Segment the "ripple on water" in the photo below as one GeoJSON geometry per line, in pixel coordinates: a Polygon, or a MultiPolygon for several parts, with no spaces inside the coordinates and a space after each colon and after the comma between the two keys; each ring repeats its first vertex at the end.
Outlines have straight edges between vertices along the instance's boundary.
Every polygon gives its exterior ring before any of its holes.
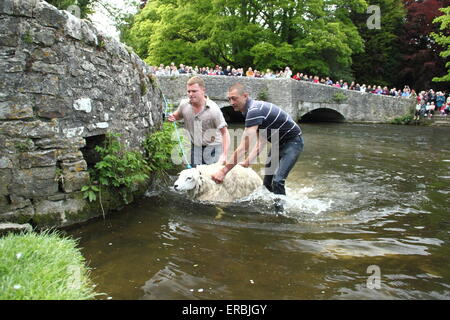
{"type": "Polygon", "coordinates": [[[164,268],[160,270],[149,279],[142,288],[144,292],[142,299],[147,300],[185,299],[193,300],[213,298],[222,295],[229,294],[227,287],[224,285],[211,280],[203,276],[198,276],[184,272],[180,266],[173,262],[169,262],[164,268]]]}
{"type": "Polygon", "coordinates": [[[392,255],[419,255],[423,256],[430,255],[428,245],[440,246],[442,241],[430,238],[415,238],[409,237],[410,239],[403,240],[388,238],[378,238],[373,240],[355,239],[348,239],[304,240],[296,239],[280,241],[274,248],[280,250],[299,251],[316,254],[334,259],[339,259],[347,257],[376,257],[392,255]]]}

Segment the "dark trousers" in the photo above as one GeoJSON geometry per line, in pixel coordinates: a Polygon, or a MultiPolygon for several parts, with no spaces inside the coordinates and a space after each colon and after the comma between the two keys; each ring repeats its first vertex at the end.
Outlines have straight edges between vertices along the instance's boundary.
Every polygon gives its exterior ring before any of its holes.
{"type": "Polygon", "coordinates": [[[270,191],[276,194],[280,194],[285,195],[285,182],[289,173],[294,166],[298,158],[303,150],[304,145],[304,141],[302,136],[298,136],[279,145],[278,160],[279,166],[273,171],[275,168],[271,168],[272,162],[272,150],[270,150],[268,156],[267,161],[265,166],[266,170],[264,178],[264,186],[270,191]],[[268,172],[270,167],[271,172],[275,172],[273,174],[268,172]]]}
{"type": "Polygon", "coordinates": [[[198,165],[205,164],[211,164],[217,162],[222,153],[222,145],[216,145],[202,146],[202,147],[191,144],[191,167],[194,168],[198,165]]]}

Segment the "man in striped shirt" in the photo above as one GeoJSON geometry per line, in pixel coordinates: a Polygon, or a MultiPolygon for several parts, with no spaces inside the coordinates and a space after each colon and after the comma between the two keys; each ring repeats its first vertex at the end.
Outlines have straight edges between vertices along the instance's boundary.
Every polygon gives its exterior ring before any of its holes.
{"type": "Polygon", "coordinates": [[[229,88],[228,94],[228,98],[235,111],[241,111],[245,117],[245,128],[240,144],[233,154],[231,161],[213,175],[212,178],[216,183],[221,183],[228,172],[237,164],[248,167],[253,160],[261,151],[266,142],[271,142],[271,148],[269,152],[265,168],[264,184],[267,189],[273,193],[285,195],[285,182],[289,173],[295,164],[300,154],[303,150],[304,145],[301,128],[287,113],[277,106],[268,102],[255,100],[251,99],[245,87],[241,83],[237,83],[229,88]],[[250,141],[256,142],[253,148],[249,151],[250,141]],[[241,160],[248,150],[248,155],[242,162],[241,160]]]}

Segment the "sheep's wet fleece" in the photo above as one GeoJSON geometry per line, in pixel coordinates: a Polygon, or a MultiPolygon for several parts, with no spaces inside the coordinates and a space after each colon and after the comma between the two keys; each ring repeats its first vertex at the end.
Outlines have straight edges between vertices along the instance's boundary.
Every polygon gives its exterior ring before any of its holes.
{"type": "Polygon", "coordinates": [[[249,195],[262,185],[262,180],[254,170],[250,168],[246,168],[239,165],[235,166],[226,176],[222,184],[215,183],[211,177],[218,170],[223,166],[216,164],[210,165],[201,165],[194,168],[183,170],[174,184],[175,191],[186,191],[191,198],[196,200],[210,202],[232,202],[238,199],[243,198],[249,195]]]}

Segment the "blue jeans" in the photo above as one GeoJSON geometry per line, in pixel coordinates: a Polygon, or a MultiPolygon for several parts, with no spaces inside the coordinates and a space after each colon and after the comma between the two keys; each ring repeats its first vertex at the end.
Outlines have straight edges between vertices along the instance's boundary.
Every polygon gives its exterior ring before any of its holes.
{"type": "Polygon", "coordinates": [[[285,195],[285,182],[289,173],[294,166],[298,158],[303,150],[304,145],[304,141],[302,136],[298,136],[283,143],[279,146],[279,151],[278,160],[279,166],[275,170],[274,174],[268,174],[268,168],[270,168],[272,163],[271,150],[269,152],[267,160],[265,167],[266,172],[264,178],[264,186],[270,191],[276,194],[280,194],[285,195]]]}
{"type": "Polygon", "coordinates": [[[216,145],[202,146],[202,147],[191,144],[191,167],[194,168],[198,165],[205,164],[211,164],[217,162],[222,153],[222,145],[216,145]]]}

